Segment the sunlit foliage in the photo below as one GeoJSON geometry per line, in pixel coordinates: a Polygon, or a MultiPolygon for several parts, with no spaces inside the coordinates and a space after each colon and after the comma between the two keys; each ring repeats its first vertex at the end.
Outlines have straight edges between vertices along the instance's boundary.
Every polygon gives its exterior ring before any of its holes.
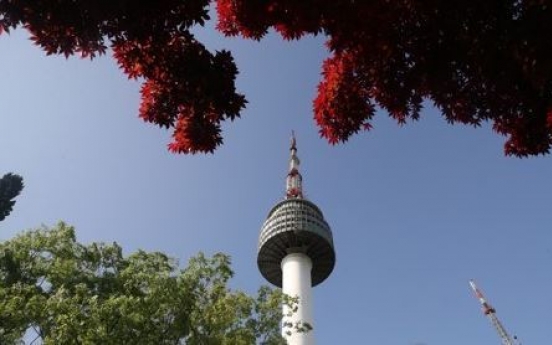
{"type": "Polygon", "coordinates": [[[0,243],[0,345],[19,344],[26,332],[46,344],[124,344],[249,345],[254,344],[277,345],[284,344],[280,334],[280,321],[282,317],[281,302],[296,304],[289,298],[283,298],[281,291],[262,287],[254,296],[228,288],[229,281],[233,275],[228,255],[218,254],[210,257],[200,254],[190,260],[188,266],[180,269],[175,261],[163,253],[139,251],[124,257],[122,248],[116,244],[94,243],[86,245],[77,242],[74,227],[61,223],[50,229],[45,228],[25,232],[8,241],[0,243]]]}

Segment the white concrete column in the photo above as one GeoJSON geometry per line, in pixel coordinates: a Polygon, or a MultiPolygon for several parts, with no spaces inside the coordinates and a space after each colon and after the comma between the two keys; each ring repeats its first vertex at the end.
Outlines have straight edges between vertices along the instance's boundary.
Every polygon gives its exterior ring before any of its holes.
{"type": "MultiPolygon", "coordinates": [[[[290,316],[286,315],[291,312],[288,307],[284,305],[283,314],[283,323],[291,322],[294,326],[297,322],[305,322],[313,326],[313,317],[311,299],[311,289],[312,291],[311,277],[312,261],[307,255],[300,253],[288,254],[281,262],[282,274],[282,292],[290,296],[299,298],[297,311],[290,316]]],[[[314,341],[313,330],[306,333],[300,333],[289,327],[282,327],[282,335],[287,340],[289,345],[314,345],[314,341]],[[290,335],[286,334],[289,330],[293,333],[290,335]]]]}

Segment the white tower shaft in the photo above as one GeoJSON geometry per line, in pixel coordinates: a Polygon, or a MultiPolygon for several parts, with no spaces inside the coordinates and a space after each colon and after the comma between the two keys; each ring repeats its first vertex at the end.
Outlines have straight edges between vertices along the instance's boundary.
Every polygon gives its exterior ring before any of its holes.
{"type": "Polygon", "coordinates": [[[311,279],[312,261],[307,255],[300,253],[288,254],[281,262],[282,274],[282,290],[284,294],[298,298],[297,311],[290,310],[289,306],[284,305],[283,310],[283,318],[282,335],[287,341],[289,345],[314,345],[314,340],[313,331],[303,332],[298,332],[296,328],[297,326],[301,327],[305,323],[313,326],[313,317],[311,300],[312,284],[311,279]]]}

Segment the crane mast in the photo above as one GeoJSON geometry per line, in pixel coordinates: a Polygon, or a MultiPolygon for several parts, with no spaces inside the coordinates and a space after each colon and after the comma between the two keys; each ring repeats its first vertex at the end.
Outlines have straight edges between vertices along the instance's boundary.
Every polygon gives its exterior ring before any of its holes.
{"type": "Polygon", "coordinates": [[[482,306],[482,310],[485,316],[489,319],[496,330],[498,334],[501,339],[503,345],[515,345],[517,344],[513,339],[508,333],[496,315],[495,309],[488,303],[480,290],[478,289],[473,280],[470,280],[469,283],[477,298],[482,306]]]}

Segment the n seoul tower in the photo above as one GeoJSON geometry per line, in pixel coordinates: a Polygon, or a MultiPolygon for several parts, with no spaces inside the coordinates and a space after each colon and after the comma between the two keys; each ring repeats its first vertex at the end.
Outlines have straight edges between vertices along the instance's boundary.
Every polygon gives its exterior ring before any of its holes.
{"type": "Polygon", "coordinates": [[[296,312],[290,314],[288,308],[284,305],[283,315],[282,334],[286,339],[289,345],[314,345],[313,331],[306,332],[299,332],[284,325],[307,323],[312,326],[313,320],[311,291],[313,287],[324,281],[331,273],[335,264],[335,254],[331,229],[317,206],[303,197],[302,177],[299,171],[300,160],[297,156],[296,138],[292,134],[290,153],[289,169],[286,180],[286,198],[274,206],[269,213],[260,233],[257,263],[262,276],[271,283],[282,288],[282,292],[292,297],[298,297],[298,303],[296,312]]]}

